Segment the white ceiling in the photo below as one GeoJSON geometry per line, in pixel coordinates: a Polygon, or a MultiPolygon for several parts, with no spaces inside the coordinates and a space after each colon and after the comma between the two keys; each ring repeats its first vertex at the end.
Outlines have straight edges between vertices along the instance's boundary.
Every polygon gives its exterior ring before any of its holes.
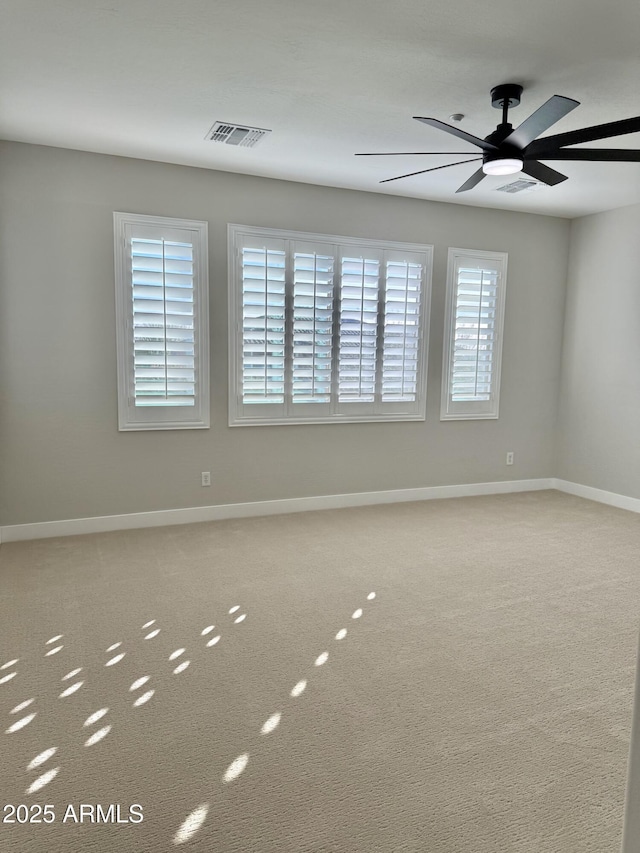
{"type": "MultiPolygon", "coordinates": [[[[411,118],[415,114],[447,120],[456,111],[466,116],[459,126],[480,138],[495,129],[501,114],[490,106],[489,89],[502,82],[524,84],[523,102],[510,116],[515,127],[554,93],[580,100],[581,105],[549,130],[546,135],[640,115],[640,4],[635,0],[538,0],[518,3],[510,0],[214,0],[3,0],[0,34],[0,138],[411,197],[572,217],[640,202],[640,163],[548,163],[570,177],[562,184],[512,196],[494,190],[514,178],[487,178],[471,192],[455,196],[455,190],[480,165],[473,163],[381,185],[384,178],[464,158],[433,156],[355,158],[355,151],[470,151],[474,149],[411,118]],[[273,129],[254,149],[204,141],[215,120],[273,129]]],[[[632,134],[592,146],[640,148],[640,134],[632,134]]]]}

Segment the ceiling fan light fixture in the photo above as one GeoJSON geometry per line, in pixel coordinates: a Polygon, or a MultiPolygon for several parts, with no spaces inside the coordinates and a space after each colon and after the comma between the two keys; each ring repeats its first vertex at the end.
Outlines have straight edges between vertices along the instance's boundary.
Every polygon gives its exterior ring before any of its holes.
{"type": "Polygon", "coordinates": [[[486,161],[482,166],[482,171],[487,175],[505,175],[514,174],[521,171],[523,166],[523,160],[516,158],[499,158],[486,161]]]}

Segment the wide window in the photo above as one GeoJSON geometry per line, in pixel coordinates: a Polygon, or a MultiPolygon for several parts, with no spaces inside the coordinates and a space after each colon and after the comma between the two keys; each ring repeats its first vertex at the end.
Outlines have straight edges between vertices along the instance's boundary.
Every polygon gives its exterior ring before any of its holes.
{"type": "Polygon", "coordinates": [[[427,334],[430,293],[432,247],[229,225],[230,374],[230,425],[409,420],[425,419],[427,334]]]}
{"type": "Polygon", "coordinates": [[[441,420],[456,419],[498,418],[503,324],[507,265],[507,253],[450,248],[448,259],[447,287],[441,411],[441,420]]]}
{"type": "Polygon", "coordinates": [[[120,430],[203,428],[209,427],[207,222],[203,222],[115,212],[114,216],[118,371],[119,423],[120,430]]]}

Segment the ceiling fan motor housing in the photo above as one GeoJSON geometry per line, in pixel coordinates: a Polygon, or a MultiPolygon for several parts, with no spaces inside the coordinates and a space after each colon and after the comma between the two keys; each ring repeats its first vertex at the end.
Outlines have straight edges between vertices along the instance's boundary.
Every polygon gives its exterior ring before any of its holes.
{"type": "Polygon", "coordinates": [[[502,123],[492,133],[485,137],[485,141],[497,147],[497,150],[491,151],[484,151],[482,158],[484,163],[505,159],[514,159],[523,160],[521,149],[513,145],[503,144],[503,140],[507,138],[511,133],[513,129],[511,123],[502,123]]]}

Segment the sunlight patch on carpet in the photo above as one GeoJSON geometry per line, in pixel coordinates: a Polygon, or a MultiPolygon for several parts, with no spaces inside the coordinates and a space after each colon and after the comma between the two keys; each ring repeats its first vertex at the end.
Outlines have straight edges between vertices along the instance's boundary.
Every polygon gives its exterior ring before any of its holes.
{"type": "Polygon", "coordinates": [[[136,699],[133,704],[135,708],[147,703],[151,699],[155,692],[154,690],[150,690],[143,694],[137,699],[136,699]]]}
{"type": "Polygon", "coordinates": [[[249,757],[249,753],[244,753],[235,759],[227,769],[223,777],[223,782],[228,783],[235,780],[237,778],[243,773],[248,763],[249,757]]]}
{"type": "Polygon", "coordinates": [[[11,726],[5,731],[6,734],[13,733],[20,730],[28,725],[35,717],[37,713],[33,713],[19,720],[11,726]]]}
{"type": "Polygon", "coordinates": [[[293,697],[297,697],[301,695],[305,690],[307,685],[307,681],[303,679],[297,683],[291,691],[290,695],[293,697]]]}
{"type": "Polygon", "coordinates": [[[261,734],[267,734],[272,732],[279,724],[282,716],[281,712],[277,712],[268,718],[268,719],[263,725],[261,729],[261,734]]]}
{"type": "Polygon", "coordinates": [[[31,761],[27,767],[28,771],[32,770],[38,767],[45,762],[56,753],[57,749],[56,747],[52,747],[40,753],[31,761]]]}
{"type": "Polygon", "coordinates": [[[25,794],[31,794],[37,792],[43,788],[56,777],[61,767],[57,767],[50,770],[38,777],[26,791],[25,794]]]}
{"type": "Polygon", "coordinates": [[[64,698],[71,695],[81,688],[85,681],[79,681],[74,684],[68,688],[59,695],[59,698],[64,698]]]}
{"type": "Polygon", "coordinates": [[[185,820],[175,835],[173,841],[174,845],[179,845],[191,839],[198,831],[206,819],[209,809],[209,804],[205,803],[194,810],[185,820]]]}
{"type": "Polygon", "coordinates": [[[100,709],[89,716],[85,721],[83,725],[87,727],[92,725],[99,720],[108,713],[109,708],[104,708],[100,709]]]}
{"type": "Polygon", "coordinates": [[[68,673],[64,676],[63,676],[61,680],[65,681],[70,679],[82,671],[82,668],[76,668],[68,673]]]}
{"type": "Polygon", "coordinates": [[[10,712],[10,714],[15,714],[27,707],[35,701],[33,697],[19,704],[13,708],[10,712]]]}
{"type": "Polygon", "coordinates": [[[85,746],[91,746],[98,742],[102,740],[108,735],[111,730],[111,725],[107,725],[93,734],[91,737],[89,737],[85,743],[85,746]]]}

